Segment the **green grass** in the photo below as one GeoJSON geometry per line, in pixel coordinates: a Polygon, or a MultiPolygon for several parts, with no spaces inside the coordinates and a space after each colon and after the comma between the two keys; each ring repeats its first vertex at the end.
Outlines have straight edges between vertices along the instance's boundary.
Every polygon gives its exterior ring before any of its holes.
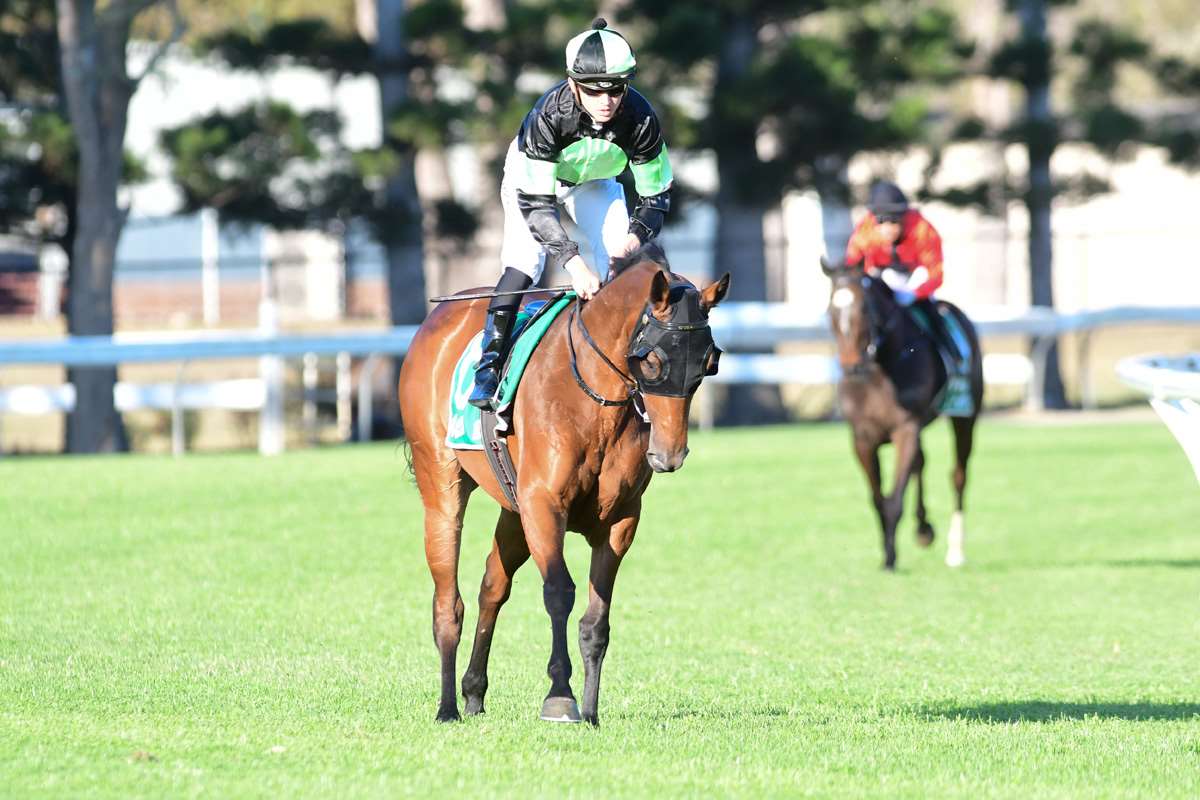
{"type": "MultiPolygon", "coordinates": [[[[0,466],[0,795],[13,797],[578,796],[1197,797],[1200,785],[1200,491],[1178,445],[1156,424],[1037,428],[993,421],[982,426],[968,496],[968,566],[955,572],[943,566],[944,538],[928,552],[915,547],[911,519],[903,523],[898,574],[880,572],[880,541],[843,425],[695,433],[683,472],[654,479],[639,536],[618,580],[598,730],[538,722],[550,637],[536,569],[526,566],[499,621],[486,716],[451,725],[435,725],[438,664],[430,633],[431,584],[424,564],[420,504],[395,445],[297,452],[270,461],[247,455],[6,460],[0,466]]],[[[465,663],[495,506],[480,495],[472,506],[463,545],[462,582],[468,613],[459,673],[465,663]]],[[[943,422],[926,436],[932,512],[940,537],[950,516],[949,438],[943,422]]],[[[577,583],[586,582],[586,546],[573,535],[567,552],[577,583]]],[[[576,692],[583,672],[572,641],[576,692]]]]}

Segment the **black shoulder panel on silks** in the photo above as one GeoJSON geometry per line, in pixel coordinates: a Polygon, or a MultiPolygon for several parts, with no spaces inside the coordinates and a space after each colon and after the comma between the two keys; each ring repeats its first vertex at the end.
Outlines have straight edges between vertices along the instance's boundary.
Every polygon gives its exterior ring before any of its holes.
{"type": "MultiPolygon", "coordinates": [[[[534,105],[523,121],[517,136],[517,147],[527,158],[550,162],[557,161],[561,152],[572,144],[586,137],[601,135],[622,149],[632,165],[647,164],[660,156],[664,146],[660,121],[648,100],[630,86],[615,119],[598,129],[576,102],[568,81],[563,81],[548,90],[534,105]]],[[[578,253],[578,245],[570,241],[559,217],[555,195],[530,195],[518,190],[518,204],[534,238],[546,249],[549,267],[559,266],[578,253]]],[[[670,205],[669,190],[649,197],[640,197],[630,222],[630,231],[645,243],[659,233],[670,205]]]]}
{"type": "Polygon", "coordinates": [[[621,145],[629,157],[631,163],[640,164],[653,160],[661,151],[663,144],[661,124],[652,106],[644,96],[630,88],[627,95],[625,104],[628,108],[631,124],[627,145],[621,145]]]}
{"type": "Polygon", "coordinates": [[[579,137],[567,135],[567,131],[574,131],[578,126],[578,121],[571,116],[578,117],[578,112],[569,85],[564,81],[550,89],[536,102],[521,124],[517,138],[518,149],[529,157],[550,161],[556,160],[560,151],[579,137]]]}

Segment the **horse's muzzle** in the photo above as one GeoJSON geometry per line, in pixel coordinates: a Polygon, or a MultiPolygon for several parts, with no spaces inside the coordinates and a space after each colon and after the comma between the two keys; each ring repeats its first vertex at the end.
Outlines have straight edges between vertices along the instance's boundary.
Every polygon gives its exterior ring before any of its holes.
{"type": "Polygon", "coordinates": [[[651,451],[647,451],[647,461],[656,473],[668,473],[676,471],[681,467],[689,452],[686,446],[681,449],[670,454],[666,455],[651,451]]]}

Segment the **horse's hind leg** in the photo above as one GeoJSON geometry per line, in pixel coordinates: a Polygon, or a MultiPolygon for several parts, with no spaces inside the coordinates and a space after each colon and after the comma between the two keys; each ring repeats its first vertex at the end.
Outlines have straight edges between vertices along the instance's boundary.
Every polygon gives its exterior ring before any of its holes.
{"type": "Polygon", "coordinates": [[[923,450],[918,439],[917,449],[912,468],[916,482],[916,515],[918,523],[917,542],[921,547],[930,547],[935,537],[935,530],[928,520],[924,497],[924,490],[923,471],[925,464],[923,450]]]}
{"type": "Polygon", "coordinates": [[[973,433],[977,416],[952,418],[955,439],[956,461],[953,473],[953,481],[955,492],[955,511],[952,518],[948,536],[946,562],[947,566],[956,567],[965,564],[965,531],[964,496],[967,479],[967,466],[973,446],[973,433]]]}
{"type": "Polygon", "coordinates": [[[585,721],[598,725],[598,701],[601,670],[609,641],[609,616],[615,579],[622,559],[632,543],[640,515],[640,497],[613,526],[601,530],[591,539],[592,553],[590,572],[588,607],[579,624],[579,644],[585,672],[585,681],[581,714],[585,721]]]}
{"type": "Polygon", "coordinates": [[[507,510],[502,510],[496,526],[493,547],[488,557],[479,595],[479,614],[470,663],[462,681],[462,690],[468,716],[484,712],[484,697],[488,687],[487,666],[494,629],[500,609],[510,596],[513,576],[529,557],[529,553],[519,515],[507,510]]]}
{"type": "Polygon", "coordinates": [[[456,652],[461,637],[464,608],[458,585],[458,565],[463,518],[468,498],[476,485],[450,454],[450,460],[438,465],[429,458],[414,459],[414,469],[425,508],[425,546],[427,561],[434,584],[433,609],[433,637],[441,658],[441,691],[437,720],[450,721],[459,719],[456,696],[456,652]]]}

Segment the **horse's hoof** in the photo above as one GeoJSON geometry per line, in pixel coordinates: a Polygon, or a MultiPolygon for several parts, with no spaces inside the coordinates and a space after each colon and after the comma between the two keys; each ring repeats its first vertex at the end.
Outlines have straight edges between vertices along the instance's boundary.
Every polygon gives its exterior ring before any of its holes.
{"type": "Polygon", "coordinates": [[[589,724],[594,727],[599,727],[599,721],[597,713],[583,715],[583,721],[589,724]]]}
{"type": "Polygon", "coordinates": [[[576,700],[571,697],[548,697],[544,701],[539,719],[550,722],[573,723],[580,723],[582,719],[576,700]]]}
{"type": "Polygon", "coordinates": [[[886,572],[891,573],[895,572],[896,568],[894,563],[888,563],[886,562],[881,565],[881,569],[886,572]]]}
{"type": "Polygon", "coordinates": [[[966,562],[965,556],[960,553],[948,553],[946,557],[945,562],[948,567],[955,568],[963,566],[966,562]]]}
{"type": "Polygon", "coordinates": [[[919,546],[926,548],[932,544],[935,538],[935,531],[931,524],[926,523],[919,526],[916,537],[916,541],[919,546]]]}
{"type": "Polygon", "coordinates": [[[436,720],[443,723],[460,721],[461,718],[456,707],[440,707],[437,715],[436,720]]]}
{"type": "Polygon", "coordinates": [[[465,714],[469,716],[479,715],[484,713],[484,704],[482,698],[468,697],[465,702],[465,714]]]}

